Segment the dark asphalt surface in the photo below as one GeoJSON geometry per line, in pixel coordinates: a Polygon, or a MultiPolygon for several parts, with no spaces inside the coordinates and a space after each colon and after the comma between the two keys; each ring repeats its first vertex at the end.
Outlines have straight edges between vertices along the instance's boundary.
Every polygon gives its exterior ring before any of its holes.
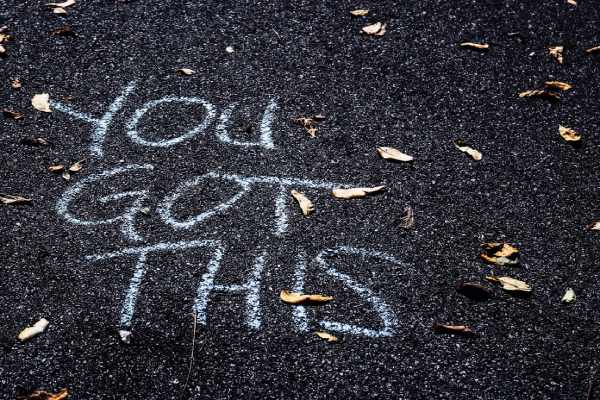
{"type": "MultiPolygon", "coordinates": [[[[600,236],[583,228],[600,217],[599,55],[584,55],[584,49],[600,44],[600,8],[592,1],[580,0],[577,8],[561,0],[311,2],[79,1],[65,18],[54,17],[41,2],[8,0],[0,11],[0,21],[15,38],[1,62],[1,106],[26,112],[25,120],[0,119],[0,192],[32,197],[32,206],[0,206],[0,399],[12,399],[20,389],[68,387],[74,399],[222,399],[245,398],[334,399],[586,399],[591,369],[599,369],[598,350],[600,236]],[[211,295],[207,326],[198,325],[193,368],[185,388],[193,329],[192,306],[198,281],[205,271],[208,254],[200,250],[150,257],[133,320],[133,342],[126,346],[118,338],[119,313],[135,263],[128,257],[90,263],[85,256],[133,246],[115,226],[87,227],[72,225],[57,215],[55,206],[65,189],[88,176],[120,165],[150,162],[155,170],[121,177],[109,185],[98,184],[77,204],[80,215],[105,213],[94,199],[120,189],[152,191],[145,204],[152,212],[135,220],[147,243],[197,239],[219,239],[228,245],[218,282],[242,283],[257,254],[268,252],[259,295],[264,325],[254,333],[244,326],[243,295],[211,295]],[[404,266],[368,259],[335,257],[334,266],[384,299],[398,318],[394,337],[374,338],[340,333],[341,343],[328,344],[311,333],[295,333],[291,307],[278,301],[279,290],[293,286],[297,253],[305,252],[312,260],[321,249],[347,245],[392,253],[404,266]],[[159,202],[182,181],[215,170],[231,174],[280,176],[388,186],[384,194],[354,201],[332,200],[327,190],[301,189],[316,203],[316,213],[305,219],[292,202],[288,232],[280,239],[271,234],[275,191],[261,187],[226,213],[188,231],[174,231],[153,213],[159,202]],[[279,99],[273,127],[274,150],[225,145],[214,138],[214,124],[202,135],[170,149],[136,146],[126,135],[126,123],[143,103],[169,95],[204,97],[220,112],[229,104],[238,103],[232,126],[258,126],[258,118],[271,98],[279,99]],[[530,283],[534,291],[528,298],[510,296],[493,286],[494,298],[477,303],[455,292],[457,281],[481,282],[491,269],[478,259],[480,243],[505,240],[522,249],[522,266],[495,270],[530,283]],[[133,79],[139,84],[110,125],[102,159],[89,157],[91,125],[63,113],[43,114],[31,109],[31,96],[48,92],[53,100],[72,95],[71,105],[98,118],[133,79]],[[517,93],[553,79],[574,84],[559,103],[517,98],[517,93]],[[479,338],[434,335],[430,329],[434,322],[471,325],[479,338]],[[394,146],[416,158],[411,165],[387,163],[376,155],[375,146],[394,146]],[[86,158],[83,171],[67,182],[46,170],[53,163],[69,163],[86,158]],[[43,317],[51,322],[46,332],[23,345],[15,339],[20,330],[43,317]],[[326,116],[313,140],[289,118],[315,114],[326,116]],[[582,132],[582,146],[569,146],[558,136],[559,123],[582,132]],[[459,137],[483,152],[483,160],[476,163],[452,146],[459,137]],[[359,34],[360,27],[379,20],[388,23],[384,37],[372,38],[359,34]],[[408,230],[398,227],[404,207],[415,209],[416,227],[408,230]],[[492,48],[484,53],[457,48],[461,41],[486,41],[492,48]],[[561,66],[548,56],[546,46],[565,45],[565,63],[561,66]],[[27,137],[46,137],[53,145],[35,148],[21,142],[27,137]],[[565,306],[559,301],[567,286],[576,290],[577,302],[565,306]],[[68,23],[75,37],[49,36],[50,31],[68,23]],[[369,17],[351,18],[350,9],[370,8],[369,17]],[[181,67],[194,69],[197,74],[183,78],[173,72],[181,67]],[[15,92],[8,83],[11,77],[20,77],[24,87],[15,92]]],[[[311,331],[317,329],[316,319],[331,319],[379,329],[378,315],[343,284],[309,266],[305,290],[335,295],[334,303],[309,310],[311,331]]],[[[146,138],[173,137],[204,116],[196,107],[167,105],[142,120],[146,138]]],[[[174,212],[183,219],[235,193],[224,183],[179,200],[174,212]]]]}

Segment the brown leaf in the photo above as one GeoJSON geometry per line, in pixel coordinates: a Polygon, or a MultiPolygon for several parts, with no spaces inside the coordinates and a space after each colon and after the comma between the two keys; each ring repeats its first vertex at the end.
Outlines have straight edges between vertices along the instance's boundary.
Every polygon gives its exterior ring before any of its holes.
{"type": "Polygon", "coordinates": [[[8,34],[0,33],[0,43],[5,43],[13,39],[13,36],[12,36],[8,34]]]}
{"type": "Polygon", "coordinates": [[[84,160],[82,160],[73,164],[69,167],[69,171],[72,172],[77,172],[81,171],[82,167],[82,164],[84,160]]]}
{"type": "Polygon", "coordinates": [[[31,102],[33,107],[37,110],[43,112],[45,112],[49,113],[53,111],[50,109],[49,100],[49,95],[46,93],[41,93],[43,94],[38,94],[34,95],[31,102]]]}
{"type": "Polygon", "coordinates": [[[385,34],[386,30],[386,24],[379,22],[363,27],[361,31],[366,34],[372,36],[382,36],[385,34]]]}
{"type": "Polygon", "coordinates": [[[54,36],[73,36],[76,34],[75,33],[71,27],[67,25],[60,27],[51,31],[50,34],[54,36]]]}
{"type": "Polygon", "coordinates": [[[19,333],[18,338],[22,342],[34,337],[45,331],[49,323],[46,319],[42,318],[32,326],[26,328],[19,333]]]}
{"type": "Polygon", "coordinates": [[[528,284],[522,281],[509,277],[505,277],[487,276],[485,279],[491,282],[497,283],[501,285],[502,289],[513,292],[530,292],[531,290],[528,284]]]}
{"type": "Polygon", "coordinates": [[[317,117],[299,117],[297,118],[292,118],[292,122],[293,122],[304,127],[310,137],[314,138],[316,135],[317,130],[316,126],[317,120],[316,122],[317,117]]]}
{"type": "Polygon", "coordinates": [[[560,96],[556,93],[551,92],[543,90],[528,90],[520,93],[519,92],[519,96],[520,98],[529,97],[535,97],[544,98],[552,100],[559,100],[560,96]]]}
{"type": "Polygon", "coordinates": [[[591,54],[597,52],[599,52],[600,50],[600,46],[596,46],[591,48],[585,50],[585,51],[587,54],[591,54]]]}
{"type": "Polygon", "coordinates": [[[587,228],[589,230],[600,230],[600,221],[596,221],[588,225],[587,228]]]}
{"type": "Polygon", "coordinates": [[[63,172],[65,168],[64,165],[60,164],[58,165],[52,165],[48,167],[48,170],[51,172],[63,172]]]}
{"type": "Polygon", "coordinates": [[[347,199],[358,198],[367,196],[367,194],[379,192],[383,190],[386,186],[379,186],[371,188],[360,188],[338,189],[333,189],[332,193],[334,197],[342,199],[347,199]]]}
{"type": "Polygon", "coordinates": [[[42,390],[35,390],[25,394],[17,395],[15,400],[65,400],[69,396],[69,392],[65,387],[58,392],[53,394],[42,390]]]}
{"type": "Polygon", "coordinates": [[[562,138],[566,141],[571,142],[579,142],[581,139],[581,135],[572,129],[561,125],[559,125],[559,133],[562,138]]]}
{"type": "Polygon", "coordinates": [[[553,47],[549,47],[548,49],[551,56],[556,59],[559,64],[563,64],[564,59],[563,57],[563,53],[564,47],[562,46],[557,46],[553,47]]]}
{"type": "Polygon", "coordinates": [[[195,72],[194,70],[186,68],[181,68],[176,70],[176,72],[180,75],[184,75],[188,76],[194,74],[195,72]]]}
{"type": "Polygon", "coordinates": [[[282,290],[280,293],[280,299],[284,302],[290,304],[301,304],[309,302],[318,303],[323,303],[331,301],[334,299],[333,297],[319,294],[306,294],[298,292],[291,292],[287,290],[282,290]]]}
{"type": "Polygon", "coordinates": [[[21,83],[20,79],[16,78],[10,80],[11,87],[16,90],[16,89],[20,89],[22,87],[22,83],[21,83]]]}
{"type": "Polygon", "coordinates": [[[470,327],[463,325],[451,325],[439,324],[435,323],[432,328],[434,333],[439,334],[453,334],[471,337],[478,336],[470,327]]]}
{"type": "Polygon", "coordinates": [[[0,193],[0,201],[1,203],[6,205],[15,204],[22,204],[29,203],[33,200],[21,196],[15,195],[4,194],[0,193]]]}
{"type": "Polygon", "coordinates": [[[482,153],[477,150],[473,148],[468,145],[461,139],[457,139],[454,143],[456,148],[472,157],[475,161],[480,161],[482,158],[482,153]]]}
{"type": "Polygon", "coordinates": [[[490,46],[488,45],[490,44],[480,43],[469,42],[465,42],[459,44],[460,47],[464,47],[479,50],[488,50],[490,46]]]}
{"type": "Polygon", "coordinates": [[[75,0],[67,0],[61,3],[49,3],[46,5],[52,7],[56,7],[65,8],[73,5],[76,3],[75,0]]]}
{"type": "Polygon", "coordinates": [[[316,335],[330,343],[333,342],[338,342],[339,339],[337,337],[326,332],[320,331],[314,333],[316,334],[316,335]]]}
{"type": "Polygon", "coordinates": [[[566,91],[572,89],[572,85],[569,84],[564,82],[556,81],[547,81],[546,83],[545,81],[545,86],[550,89],[557,89],[562,91],[566,91]]]}
{"type": "Polygon", "coordinates": [[[518,264],[519,250],[509,244],[503,243],[484,243],[480,246],[484,249],[484,253],[481,253],[480,256],[486,263],[500,265],[498,266],[509,265],[513,265],[518,264]]]}
{"type": "Polygon", "coordinates": [[[377,147],[377,151],[382,158],[388,160],[392,160],[404,162],[408,162],[413,161],[414,158],[411,156],[403,153],[396,149],[392,147],[388,147],[382,146],[384,147],[377,147]]]}
{"type": "Polygon", "coordinates": [[[6,118],[10,118],[15,120],[19,120],[24,118],[25,114],[13,110],[5,109],[3,110],[3,114],[6,118]]]}
{"type": "Polygon", "coordinates": [[[299,192],[295,190],[291,191],[292,196],[296,199],[304,215],[307,216],[312,212],[314,211],[314,206],[312,202],[302,193],[299,192]]]}
{"type": "Polygon", "coordinates": [[[357,10],[353,10],[350,12],[352,16],[367,16],[369,12],[369,10],[367,9],[355,9],[357,10]]]}
{"type": "Polygon", "coordinates": [[[415,223],[414,218],[414,213],[412,207],[409,206],[404,209],[404,214],[402,218],[401,219],[400,227],[403,228],[407,229],[412,227],[415,223]]]}
{"type": "Polygon", "coordinates": [[[473,300],[481,301],[492,297],[492,291],[486,287],[481,285],[477,283],[465,282],[459,282],[456,287],[457,292],[473,300]]]}

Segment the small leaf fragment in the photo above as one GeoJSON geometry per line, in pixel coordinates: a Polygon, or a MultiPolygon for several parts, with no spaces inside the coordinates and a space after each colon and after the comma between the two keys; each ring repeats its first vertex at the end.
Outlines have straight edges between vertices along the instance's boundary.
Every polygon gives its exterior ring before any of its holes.
{"type": "Polygon", "coordinates": [[[194,74],[195,72],[194,70],[187,68],[181,68],[176,70],[176,72],[180,75],[184,75],[188,76],[194,74]]]}
{"type": "Polygon", "coordinates": [[[50,35],[55,36],[74,36],[75,34],[74,30],[73,30],[70,26],[66,25],[55,29],[50,32],[50,35]]]}
{"type": "Polygon", "coordinates": [[[519,250],[511,245],[506,243],[484,243],[480,246],[484,249],[484,252],[480,254],[480,257],[486,262],[490,264],[495,264],[500,266],[507,265],[513,265],[518,264],[519,250]]]}
{"type": "Polygon", "coordinates": [[[567,3],[573,5],[575,5],[576,7],[577,3],[576,0],[567,0],[567,3]]]}
{"type": "Polygon", "coordinates": [[[585,51],[587,54],[591,54],[596,52],[600,52],[600,45],[585,50],[585,51]]]}
{"type": "Polygon", "coordinates": [[[573,86],[567,83],[559,81],[547,81],[546,83],[545,81],[545,86],[550,89],[557,89],[562,91],[566,91],[571,90],[573,86]]]}
{"type": "Polygon", "coordinates": [[[82,160],[73,164],[69,167],[69,171],[72,172],[77,172],[81,171],[82,167],[83,160],[82,160]]]}
{"type": "Polygon", "coordinates": [[[482,158],[482,153],[477,150],[473,148],[468,145],[461,139],[458,139],[454,141],[454,143],[456,148],[472,157],[475,161],[480,161],[482,158]]]}
{"type": "Polygon", "coordinates": [[[382,36],[385,34],[386,30],[386,24],[379,22],[363,27],[361,31],[366,34],[372,36],[382,36]]]}
{"type": "Polygon", "coordinates": [[[49,113],[53,111],[50,109],[49,100],[49,94],[45,93],[41,93],[43,94],[38,94],[34,95],[31,102],[33,107],[37,110],[42,112],[46,112],[49,113]]]}
{"type": "Polygon", "coordinates": [[[71,178],[70,172],[67,170],[66,170],[62,172],[62,178],[67,181],[69,181],[71,178]]]}
{"type": "Polygon", "coordinates": [[[371,193],[381,192],[386,186],[376,186],[378,187],[366,188],[359,188],[339,189],[335,189],[332,191],[332,195],[337,198],[343,199],[347,199],[358,198],[364,197],[371,193]]]}
{"type": "Polygon", "coordinates": [[[600,231],[600,221],[596,221],[588,225],[587,228],[589,230],[596,230],[600,231]]]}
{"type": "Polygon", "coordinates": [[[490,48],[489,44],[484,43],[464,42],[465,43],[460,43],[459,46],[462,47],[474,49],[479,50],[486,50],[490,48]]]}
{"type": "Polygon", "coordinates": [[[333,297],[319,294],[306,294],[298,292],[291,292],[287,290],[282,290],[280,293],[280,299],[284,302],[290,304],[302,304],[307,302],[322,303],[328,302],[333,300],[333,297]]]}
{"type": "Polygon", "coordinates": [[[330,343],[334,342],[338,342],[339,339],[337,337],[326,332],[320,331],[315,332],[316,335],[330,343]]]}
{"type": "Polygon", "coordinates": [[[565,293],[561,299],[561,302],[566,303],[568,304],[576,300],[576,295],[573,289],[568,287],[565,293]]]}
{"type": "Polygon", "coordinates": [[[16,78],[12,79],[11,78],[10,83],[11,87],[16,90],[16,89],[20,89],[22,87],[22,83],[21,83],[20,79],[16,78]]]}
{"type": "Polygon", "coordinates": [[[236,52],[235,51],[234,47],[232,46],[227,46],[225,49],[226,52],[231,54],[232,53],[236,52]]]}
{"type": "Polygon", "coordinates": [[[544,90],[527,90],[520,93],[519,94],[519,98],[530,97],[535,97],[544,98],[552,100],[559,100],[560,98],[559,94],[551,92],[544,90]]]}
{"type": "Polygon", "coordinates": [[[559,133],[560,135],[565,141],[570,142],[579,142],[581,139],[581,135],[572,129],[561,125],[559,125],[559,133]]]}
{"type": "Polygon", "coordinates": [[[485,279],[491,282],[497,283],[501,285],[502,289],[513,292],[530,292],[531,290],[528,284],[522,281],[509,277],[505,277],[487,276],[485,279]]]}
{"type": "Polygon", "coordinates": [[[481,301],[489,299],[492,295],[492,291],[486,287],[477,283],[465,282],[460,282],[456,287],[457,292],[467,297],[472,300],[481,301]]]}
{"type": "Polygon", "coordinates": [[[75,0],[67,0],[61,3],[48,3],[47,6],[52,7],[57,7],[64,8],[69,7],[75,4],[76,3],[75,0]]]}
{"type": "Polygon", "coordinates": [[[439,324],[435,323],[432,327],[433,332],[437,334],[453,334],[471,337],[474,337],[478,335],[468,326],[464,325],[451,325],[439,324]]]}
{"type": "Polygon", "coordinates": [[[0,202],[5,205],[30,203],[33,200],[21,196],[15,195],[4,194],[0,193],[0,202]]]}
{"type": "Polygon", "coordinates": [[[409,162],[415,160],[412,156],[405,154],[396,149],[392,147],[388,147],[382,146],[384,147],[377,147],[377,151],[382,158],[388,160],[392,160],[404,162],[409,162]]]}
{"type": "Polygon", "coordinates": [[[32,391],[22,394],[17,394],[16,400],[65,400],[69,396],[69,392],[65,387],[56,393],[50,393],[46,391],[42,390],[36,390],[32,391]]]}
{"type": "Polygon", "coordinates": [[[404,214],[402,218],[401,219],[400,227],[406,229],[410,228],[415,225],[414,214],[413,208],[409,206],[404,209],[404,214]]]}
{"type": "Polygon", "coordinates": [[[44,332],[47,327],[49,323],[46,319],[42,318],[32,326],[26,328],[18,334],[18,339],[23,342],[27,340],[44,332]]]}
{"type": "Polygon", "coordinates": [[[51,172],[60,172],[64,171],[65,168],[64,165],[60,164],[58,165],[52,165],[48,167],[48,170],[51,172]]]}
{"type": "Polygon", "coordinates": [[[367,9],[355,9],[357,10],[353,10],[350,12],[352,16],[367,16],[369,12],[369,10],[367,9]]]}
{"type": "Polygon", "coordinates": [[[57,7],[52,9],[52,12],[57,15],[67,15],[68,13],[66,9],[59,7],[57,7]]]}
{"type": "Polygon", "coordinates": [[[563,64],[564,58],[563,59],[563,54],[564,46],[555,46],[553,47],[549,47],[548,49],[551,56],[556,59],[559,64],[563,64]]]}
{"type": "Polygon", "coordinates": [[[307,216],[315,209],[313,204],[304,194],[299,192],[295,190],[292,190],[291,193],[298,203],[304,215],[307,216]]]}
{"type": "Polygon", "coordinates": [[[3,114],[6,118],[10,118],[14,120],[19,120],[24,118],[25,116],[25,114],[17,111],[6,109],[3,110],[3,114]]]}
{"type": "Polygon", "coordinates": [[[293,118],[291,119],[295,124],[303,126],[308,134],[312,138],[316,137],[317,128],[316,127],[316,123],[317,123],[319,119],[315,116],[313,117],[303,117],[293,118]]]}

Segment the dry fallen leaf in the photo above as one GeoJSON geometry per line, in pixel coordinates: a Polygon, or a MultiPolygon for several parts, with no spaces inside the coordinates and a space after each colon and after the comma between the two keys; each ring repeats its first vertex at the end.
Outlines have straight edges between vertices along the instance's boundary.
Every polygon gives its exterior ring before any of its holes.
{"type": "Polygon", "coordinates": [[[522,281],[513,278],[505,277],[487,276],[485,279],[491,282],[498,283],[503,287],[501,288],[507,291],[522,292],[530,292],[531,290],[528,284],[522,281]]]}
{"type": "Polygon", "coordinates": [[[53,111],[50,109],[49,100],[49,95],[46,93],[41,93],[43,94],[38,94],[34,95],[31,102],[34,108],[42,112],[46,112],[48,113],[53,111]]]}
{"type": "Polygon", "coordinates": [[[46,319],[42,318],[32,326],[26,328],[18,334],[18,339],[21,341],[25,341],[44,332],[47,327],[49,323],[46,319]]]}
{"type": "Polygon", "coordinates": [[[600,51],[600,46],[596,46],[585,50],[585,52],[589,54],[593,53],[598,52],[600,51]]]}
{"type": "Polygon", "coordinates": [[[13,37],[12,36],[8,34],[0,33],[0,43],[5,43],[13,39],[13,37]]]}
{"type": "Polygon", "coordinates": [[[54,36],[73,36],[76,34],[75,33],[71,27],[67,25],[60,27],[51,31],[50,34],[54,36]]]}
{"type": "Polygon", "coordinates": [[[67,181],[69,181],[71,178],[71,176],[68,170],[66,170],[62,172],[62,178],[67,181]]]}
{"type": "Polygon", "coordinates": [[[82,167],[82,164],[84,160],[82,160],[73,164],[69,167],[69,171],[72,172],[77,172],[81,171],[82,167]]]}
{"type": "Polygon", "coordinates": [[[479,50],[486,50],[490,48],[489,44],[481,43],[468,42],[464,42],[459,44],[460,47],[464,47],[479,50]]]}
{"type": "Polygon", "coordinates": [[[51,172],[60,172],[64,171],[65,168],[64,165],[60,164],[58,165],[52,165],[48,167],[48,170],[51,172]]]}
{"type": "Polygon", "coordinates": [[[360,188],[338,189],[334,189],[332,192],[333,196],[337,198],[345,199],[358,198],[367,196],[367,194],[379,192],[383,190],[386,186],[379,186],[371,188],[360,188]]]}
{"type": "Polygon", "coordinates": [[[18,89],[22,87],[22,83],[21,83],[20,79],[16,78],[10,80],[11,87],[14,89],[18,89]]]}
{"type": "Polygon", "coordinates": [[[577,3],[576,0],[567,0],[568,3],[572,5],[575,5],[576,7],[577,3]]]}
{"type": "Polygon", "coordinates": [[[316,115],[315,117],[304,117],[292,118],[292,122],[293,122],[304,127],[309,135],[309,136],[313,138],[316,137],[316,131],[317,133],[316,124],[318,119],[316,115]]]}
{"type": "Polygon", "coordinates": [[[457,139],[454,143],[456,148],[465,153],[469,155],[476,161],[480,161],[482,158],[482,153],[477,150],[473,148],[468,145],[461,139],[457,139]]]}
{"type": "Polygon", "coordinates": [[[382,36],[385,34],[386,30],[386,24],[379,22],[366,26],[362,28],[362,32],[369,35],[374,36],[382,36]]]}
{"type": "Polygon", "coordinates": [[[475,332],[469,327],[464,325],[454,325],[434,324],[432,328],[434,333],[441,334],[455,334],[472,337],[477,336],[475,332]]]}
{"type": "Polygon", "coordinates": [[[317,294],[305,294],[297,292],[291,292],[287,290],[282,290],[280,293],[280,299],[284,302],[290,304],[302,304],[307,302],[322,303],[332,301],[334,297],[317,294]]]}
{"type": "Polygon", "coordinates": [[[491,264],[495,264],[500,266],[507,265],[513,265],[518,264],[519,250],[509,244],[503,243],[484,243],[480,246],[484,249],[484,253],[481,253],[480,256],[484,261],[491,264]]]}
{"type": "Polygon", "coordinates": [[[49,143],[46,139],[42,138],[25,138],[21,140],[21,143],[28,145],[35,146],[47,146],[50,144],[49,143]]]}
{"type": "Polygon", "coordinates": [[[369,10],[367,9],[357,9],[350,12],[352,16],[367,16],[369,12],[369,10]]]}
{"type": "Polygon", "coordinates": [[[550,55],[556,59],[559,64],[563,64],[564,59],[563,57],[563,53],[564,47],[562,46],[556,46],[554,47],[550,47],[548,48],[549,52],[550,55]]]}
{"type": "Polygon", "coordinates": [[[305,216],[309,215],[310,213],[314,211],[314,206],[312,202],[302,193],[299,192],[295,190],[291,191],[292,196],[296,199],[302,211],[305,216]]]}
{"type": "Polygon", "coordinates": [[[69,394],[68,389],[64,388],[58,392],[53,394],[42,390],[35,390],[25,394],[21,394],[16,396],[16,400],[63,400],[68,398],[69,394]]]}
{"type": "Polygon", "coordinates": [[[184,75],[188,76],[194,74],[195,72],[194,70],[186,68],[181,68],[176,70],[176,72],[180,75],[184,75]]]}
{"type": "Polygon", "coordinates": [[[6,48],[2,45],[0,43],[0,56],[2,56],[6,54],[6,48]]]}
{"type": "Polygon", "coordinates": [[[564,82],[556,81],[547,81],[546,83],[545,81],[545,86],[550,89],[557,89],[562,91],[566,91],[572,89],[572,85],[569,84],[564,82]]]}
{"type": "Polygon", "coordinates": [[[571,142],[579,142],[581,139],[581,135],[572,129],[559,125],[559,133],[562,138],[566,141],[571,142]]]}
{"type": "Polygon", "coordinates": [[[576,297],[574,290],[571,288],[567,288],[567,289],[561,300],[561,302],[566,303],[570,303],[574,301],[575,301],[576,297]]]}
{"type": "Polygon", "coordinates": [[[61,3],[49,3],[46,5],[52,7],[56,7],[65,8],[73,5],[76,3],[75,0],[67,0],[61,3]]]}
{"type": "Polygon", "coordinates": [[[486,287],[476,283],[464,282],[460,282],[456,287],[457,292],[473,300],[481,301],[492,297],[492,291],[486,287]]]}
{"type": "Polygon", "coordinates": [[[10,119],[18,120],[23,119],[25,115],[22,113],[17,111],[6,109],[3,110],[3,115],[7,118],[12,118],[10,119]]]}
{"type": "Polygon", "coordinates": [[[529,97],[535,97],[544,98],[552,100],[559,100],[560,96],[556,93],[551,92],[543,90],[528,90],[520,93],[519,92],[519,96],[520,98],[529,97]]]}
{"type": "Polygon", "coordinates": [[[404,209],[404,214],[402,218],[401,219],[400,227],[403,228],[407,229],[413,226],[414,226],[414,213],[412,207],[409,206],[404,209]]]}
{"type": "Polygon", "coordinates": [[[52,9],[52,12],[57,15],[66,15],[68,14],[66,9],[59,7],[57,7],[52,9]]]}
{"type": "Polygon", "coordinates": [[[600,230],[600,221],[597,221],[592,223],[587,226],[587,229],[592,230],[600,230]]]}
{"type": "Polygon", "coordinates": [[[403,153],[396,149],[392,147],[388,147],[382,146],[384,147],[376,147],[379,154],[383,159],[399,161],[404,162],[408,162],[413,161],[414,158],[411,156],[403,153]]]}
{"type": "Polygon", "coordinates": [[[326,332],[320,331],[314,333],[316,334],[316,335],[325,340],[328,342],[337,342],[339,339],[337,337],[326,332]]]}
{"type": "Polygon", "coordinates": [[[6,205],[15,204],[22,204],[29,203],[32,201],[31,199],[16,195],[12,195],[0,193],[0,201],[1,203],[6,205]]]}

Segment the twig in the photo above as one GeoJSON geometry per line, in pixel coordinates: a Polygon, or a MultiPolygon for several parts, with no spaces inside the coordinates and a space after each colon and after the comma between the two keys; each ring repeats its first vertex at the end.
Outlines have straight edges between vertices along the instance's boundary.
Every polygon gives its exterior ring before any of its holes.
{"type": "Polygon", "coordinates": [[[594,367],[590,367],[590,375],[589,379],[587,395],[586,400],[591,400],[591,398],[593,390],[593,380],[595,372],[593,368],[594,367]]]}
{"type": "Polygon", "coordinates": [[[191,373],[192,368],[194,359],[195,341],[196,337],[197,317],[195,310],[193,313],[194,319],[193,331],[192,346],[189,363],[188,371],[184,387],[184,392],[187,387],[191,373]]]}

